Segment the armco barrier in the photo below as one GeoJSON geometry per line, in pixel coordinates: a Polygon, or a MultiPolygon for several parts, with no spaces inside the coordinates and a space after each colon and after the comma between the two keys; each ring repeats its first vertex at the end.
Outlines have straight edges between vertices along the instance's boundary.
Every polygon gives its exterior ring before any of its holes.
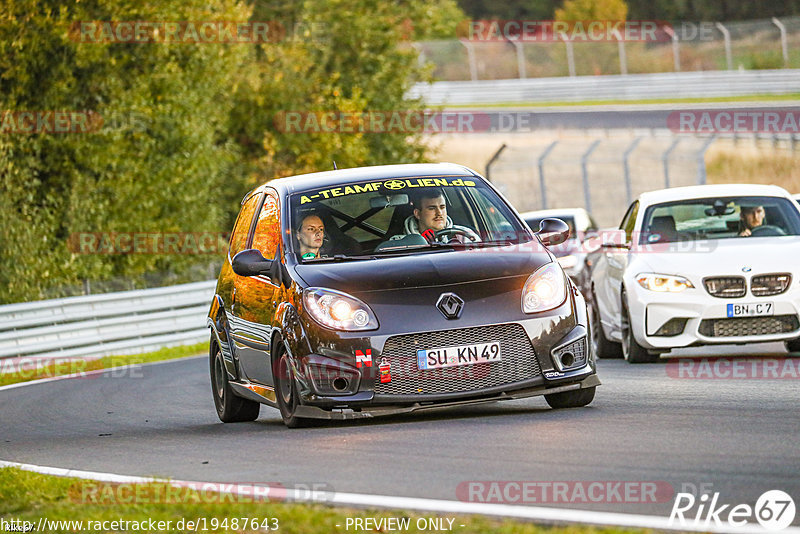
{"type": "Polygon", "coordinates": [[[216,284],[214,280],[166,287],[23,303],[0,306],[0,358],[32,357],[45,359],[132,353],[156,350],[162,347],[196,343],[209,339],[205,321],[216,284]]]}
{"type": "Polygon", "coordinates": [[[773,70],[730,71],[708,71],[644,74],[587,76],[471,81],[445,81],[415,84],[406,95],[411,98],[421,98],[427,105],[471,105],[499,103],[572,102],[606,100],[634,100],[668,98],[731,97],[759,94],[787,94],[800,92],[800,69],[779,69],[773,70]]]}

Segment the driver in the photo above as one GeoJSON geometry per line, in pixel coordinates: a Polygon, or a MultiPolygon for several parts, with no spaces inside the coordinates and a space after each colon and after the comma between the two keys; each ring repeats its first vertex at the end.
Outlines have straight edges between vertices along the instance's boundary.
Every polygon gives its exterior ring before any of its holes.
{"type": "Polygon", "coordinates": [[[296,237],[299,243],[299,250],[302,259],[312,259],[320,257],[320,248],[322,247],[324,238],[324,225],[320,217],[316,213],[312,212],[305,215],[296,231],[296,237]]]}
{"type": "Polygon", "coordinates": [[[739,236],[744,237],[752,235],[752,230],[763,225],[765,218],[765,211],[763,206],[751,206],[749,207],[741,207],[740,211],[739,236]]]}
{"type": "Polygon", "coordinates": [[[416,192],[412,200],[414,208],[413,214],[404,221],[404,235],[395,236],[391,239],[400,239],[406,235],[421,234],[429,242],[439,241],[448,243],[451,238],[463,242],[467,241],[476,242],[480,241],[478,234],[468,227],[453,224],[452,220],[447,214],[447,207],[444,193],[441,188],[424,188],[416,192]],[[445,229],[453,229],[463,233],[444,234],[437,239],[436,233],[445,229]]]}

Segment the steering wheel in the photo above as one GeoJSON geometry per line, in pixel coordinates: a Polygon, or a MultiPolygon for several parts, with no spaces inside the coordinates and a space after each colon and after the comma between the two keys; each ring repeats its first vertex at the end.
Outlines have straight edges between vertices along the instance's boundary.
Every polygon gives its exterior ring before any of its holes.
{"type": "Polygon", "coordinates": [[[764,225],[751,229],[751,236],[784,236],[788,234],[784,231],[781,227],[774,225],[764,225]]]}
{"type": "Polygon", "coordinates": [[[450,227],[439,230],[434,233],[436,241],[441,237],[452,237],[458,235],[462,235],[466,237],[470,242],[474,242],[476,240],[471,236],[464,230],[457,228],[450,227]]]}

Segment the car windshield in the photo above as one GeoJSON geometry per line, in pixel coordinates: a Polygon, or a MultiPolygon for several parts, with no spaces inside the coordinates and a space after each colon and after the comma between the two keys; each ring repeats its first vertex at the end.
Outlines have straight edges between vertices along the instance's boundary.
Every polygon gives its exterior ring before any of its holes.
{"type": "Polygon", "coordinates": [[[692,199],[654,205],[648,208],[644,216],[640,244],[646,244],[713,239],[763,237],[793,235],[800,235],[800,213],[797,207],[788,199],[776,197],[747,196],[749,197],[731,197],[692,199]]]}
{"type": "Polygon", "coordinates": [[[533,237],[503,200],[483,181],[461,176],[433,176],[354,182],[297,192],[290,196],[292,249],[303,261],[328,261],[413,253],[425,251],[529,242],[533,237]]]}

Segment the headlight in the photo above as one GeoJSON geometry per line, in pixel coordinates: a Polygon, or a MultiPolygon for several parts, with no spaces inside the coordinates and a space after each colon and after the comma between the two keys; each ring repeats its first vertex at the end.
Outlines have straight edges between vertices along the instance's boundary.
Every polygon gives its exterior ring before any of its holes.
{"type": "Polygon", "coordinates": [[[315,288],[309,288],[303,291],[303,299],[305,306],[311,317],[322,325],[333,329],[350,331],[367,330],[377,329],[379,325],[376,317],[369,307],[359,300],[345,293],[329,289],[315,288]]]}
{"type": "Polygon", "coordinates": [[[557,307],[563,303],[566,298],[567,291],[563,271],[555,261],[541,267],[529,277],[524,286],[522,293],[522,310],[526,313],[535,313],[549,310],[557,307]]]}
{"type": "Polygon", "coordinates": [[[563,269],[569,269],[573,268],[577,265],[578,261],[577,257],[573,255],[565,255],[567,256],[558,257],[557,260],[563,269]]]}
{"type": "Polygon", "coordinates": [[[690,281],[684,277],[671,275],[651,273],[641,273],[636,277],[637,282],[643,287],[651,291],[677,293],[684,291],[685,289],[694,287],[690,281]]]}

